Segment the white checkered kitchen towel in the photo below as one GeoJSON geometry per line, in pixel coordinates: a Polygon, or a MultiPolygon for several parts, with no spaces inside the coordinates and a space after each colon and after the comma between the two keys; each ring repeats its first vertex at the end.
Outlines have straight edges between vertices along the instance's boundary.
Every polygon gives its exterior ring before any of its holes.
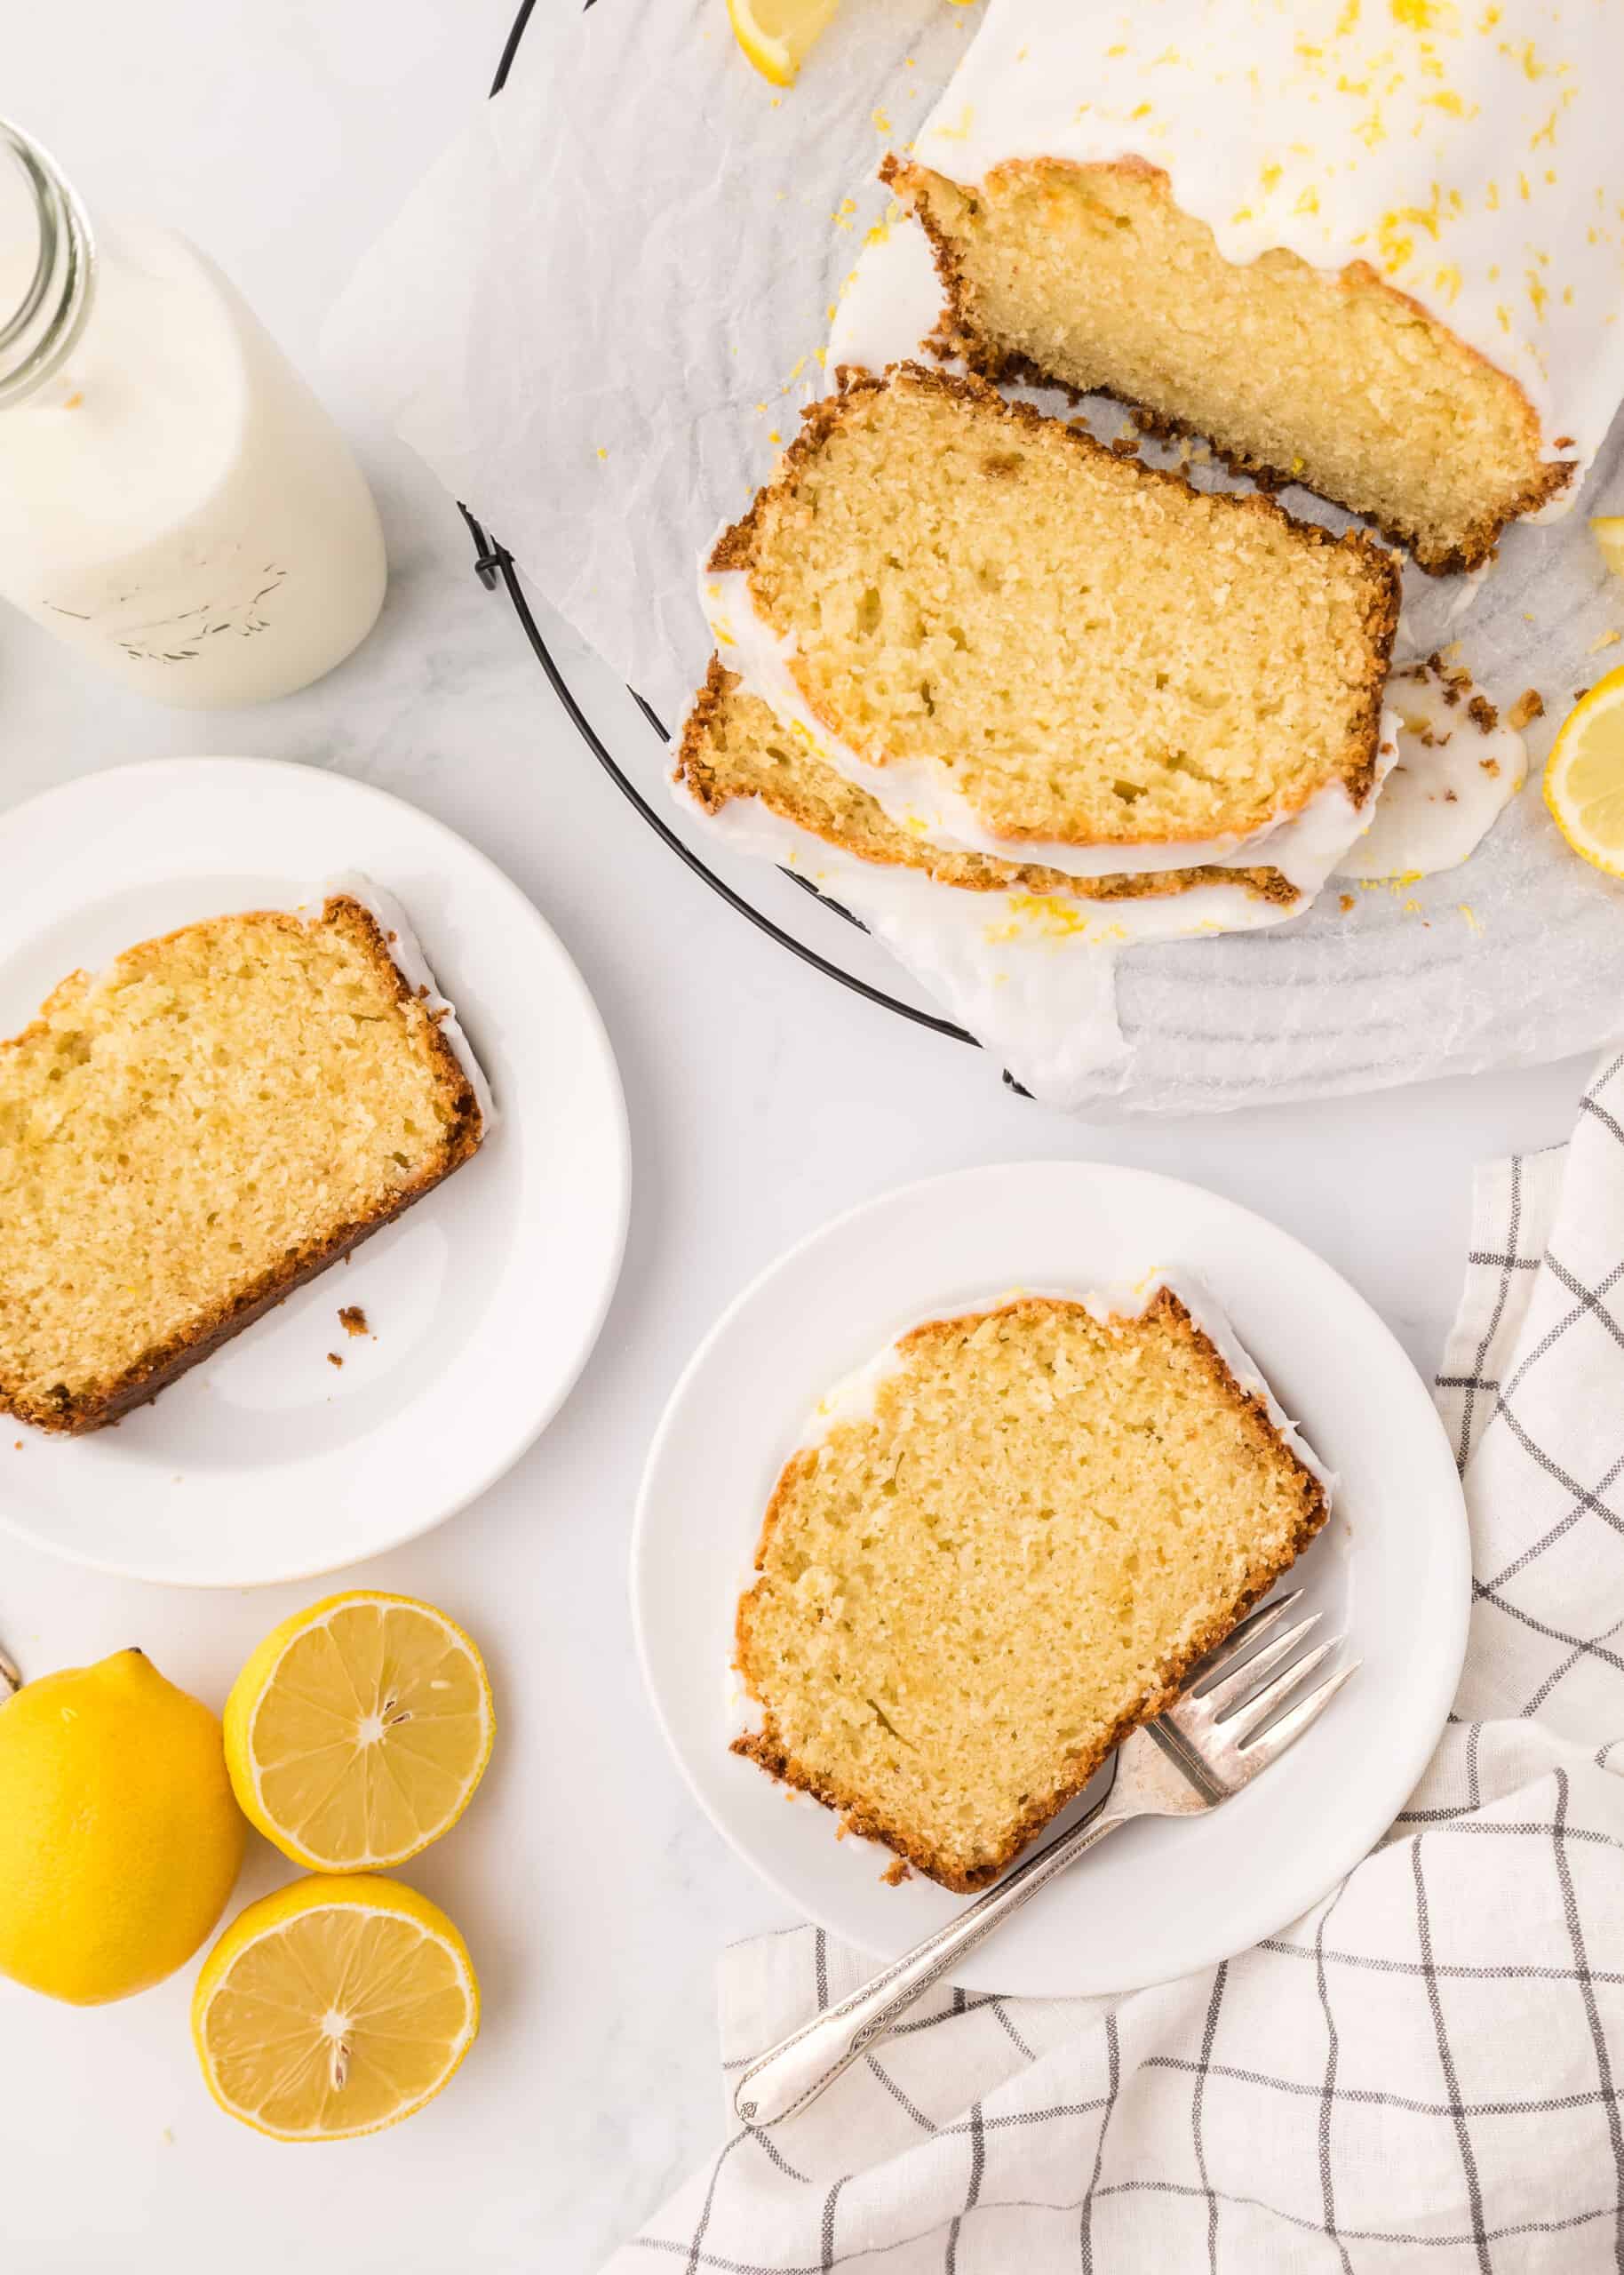
{"type": "MultiPolygon", "coordinates": [[[[855,2267],[867,2275],[1158,2275],[1432,2271],[1624,2270],[1624,1052],[1592,1081],[1571,1145],[1480,1172],[1466,1289],[1437,1388],[1465,1476],[1476,1573],[1470,1644],[1454,1715],[1426,1776],[1387,1843],[1287,1932],[1204,1975],[1118,2000],[1038,2001],[939,1992],[809,2111],[774,2133],[732,2131],[718,2155],[612,2263],[612,2275],[808,2275],[855,2267]]],[[[804,1928],[736,1947],[721,1969],[721,2044],[728,2074],[864,1976],[872,1963],[804,1928]]]]}

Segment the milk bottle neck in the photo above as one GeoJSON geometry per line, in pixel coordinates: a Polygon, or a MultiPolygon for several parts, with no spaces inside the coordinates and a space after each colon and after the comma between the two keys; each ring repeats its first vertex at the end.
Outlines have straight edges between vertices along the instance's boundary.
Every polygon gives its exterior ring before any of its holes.
{"type": "Polygon", "coordinates": [[[98,253],[88,218],[76,195],[46,152],[20,128],[0,117],[0,411],[38,398],[71,355],[89,320],[95,289],[98,253]]]}

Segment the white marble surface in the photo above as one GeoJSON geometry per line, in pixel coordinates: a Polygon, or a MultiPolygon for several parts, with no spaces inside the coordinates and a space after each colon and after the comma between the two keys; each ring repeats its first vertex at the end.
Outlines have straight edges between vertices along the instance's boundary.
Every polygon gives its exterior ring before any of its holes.
{"type": "MultiPolygon", "coordinates": [[[[712,1317],[752,1273],[827,1215],[912,1176],[997,1158],[1052,1155],[1131,1161],[1198,1180],[1268,1213],[1319,1249],[1373,1300],[1428,1368],[1452,1305],[1473,1161],[1566,1136],[1582,1070],[1575,1066],[1193,1124],[1095,1130],[1066,1123],[1002,1091],[983,1061],[854,1001],[757,938],[678,868],[591,766],[498,598],[482,592],[450,506],[354,403],[338,402],[380,492],[394,577],[382,626],[353,663],[306,695],[260,711],[204,716],[152,708],[89,680],[34,628],[0,613],[0,804],[83,772],[157,754],[266,754],[348,770],[423,804],[498,859],[555,923],[598,996],[621,1058],[633,1121],[637,1178],[628,1265],[596,1358],[553,1430],[476,1509],[354,1577],[433,1597],[469,1624],[490,1655],[502,1726],[492,1772],[465,1823],[410,1872],[461,1922],[487,1988],[485,2034],[451,2092],[414,2124],[366,2143],[306,2151],[265,2143],[218,2115],[195,2074],[185,2024],[192,1970],[134,2002],[75,2011],[0,1986],[0,2256],[27,2275],[122,2266],[181,2275],[282,2275],[295,2266],[407,2275],[532,2268],[586,2275],[706,2151],[721,2119],[712,2036],[712,1963],[720,1944],[784,1917],[700,1819],[665,1755],[633,1666],[623,1582],[630,1512],[643,1449],[674,1375],[712,1317]]],[[[505,31],[510,0],[161,1],[152,9],[103,4],[23,11],[8,36],[6,108],[52,148],[92,204],[139,206],[195,234],[308,367],[322,314],[358,251],[484,86],[505,31]]],[[[212,1596],[171,1593],[78,1573],[0,1538],[0,1633],[33,1673],[139,1641],[170,1675],[218,1704],[249,1646],[312,1590],[212,1596]]],[[[240,1896],[278,1883],[288,1868],[257,1845],[240,1896]]]]}

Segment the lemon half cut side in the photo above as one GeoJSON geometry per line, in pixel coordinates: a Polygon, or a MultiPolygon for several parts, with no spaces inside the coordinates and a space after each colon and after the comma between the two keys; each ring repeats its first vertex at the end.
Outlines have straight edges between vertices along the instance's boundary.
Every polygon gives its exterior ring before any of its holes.
{"type": "Polygon", "coordinates": [[[455,1824],[477,1786],[492,1748],[494,1717],[490,1686],[479,1651],[463,1630],[430,1604],[374,1591],[353,1591],[327,1599],[283,1623],[254,1652],[232,1688],[224,1714],[227,1764],[240,1806],[258,1829],[294,1861],[318,1872],[387,1869],[415,1855],[455,1824]]]}
{"type": "Polygon", "coordinates": [[[1547,765],[1543,786],[1547,804],[1570,845],[1587,860],[1616,877],[1624,878],[1624,668],[1612,671],[1589,689],[1562,725],[1547,765]]]}
{"type": "Polygon", "coordinates": [[[413,2114],[438,2094],[463,2061],[479,2029],[478,1983],[465,1942],[444,1912],[408,1886],[377,1875],[310,1876],[251,1904],[222,1934],[200,1971],[192,2013],[195,2044],[208,2087],[226,2112],[270,2137],[289,2141],[337,2140],[378,2131],[413,2114]]]}

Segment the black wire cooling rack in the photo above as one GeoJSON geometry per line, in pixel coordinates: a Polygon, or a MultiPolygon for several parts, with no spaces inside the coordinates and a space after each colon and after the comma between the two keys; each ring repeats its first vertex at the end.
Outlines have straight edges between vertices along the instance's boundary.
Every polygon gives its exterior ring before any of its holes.
{"type": "MultiPolygon", "coordinates": [[[[465,506],[458,506],[475,547],[475,571],[487,589],[504,587],[523,630],[560,702],[592,754],[643,821],[694,874],[755,928],[805,963],[862,997],[915,1024],[952,1040],[976,1047],[976,1039],[958,1025],[886,993],[795,938],[718,875],[649,802],[616,758],[585,712],[555,659],[527,600],[513,557],[465,506]]],[[[535,0],[522,0],[511,28],[490,92],[494,97],[506,84],[535,6],[535,0]]],[[[783,874],[830,912],[860,932],[867,930],[853,914],[790,869],[783,874]]],[[[628,690],[664,752],[668,730],[645,699],[633,688],[628,690]]]]}

